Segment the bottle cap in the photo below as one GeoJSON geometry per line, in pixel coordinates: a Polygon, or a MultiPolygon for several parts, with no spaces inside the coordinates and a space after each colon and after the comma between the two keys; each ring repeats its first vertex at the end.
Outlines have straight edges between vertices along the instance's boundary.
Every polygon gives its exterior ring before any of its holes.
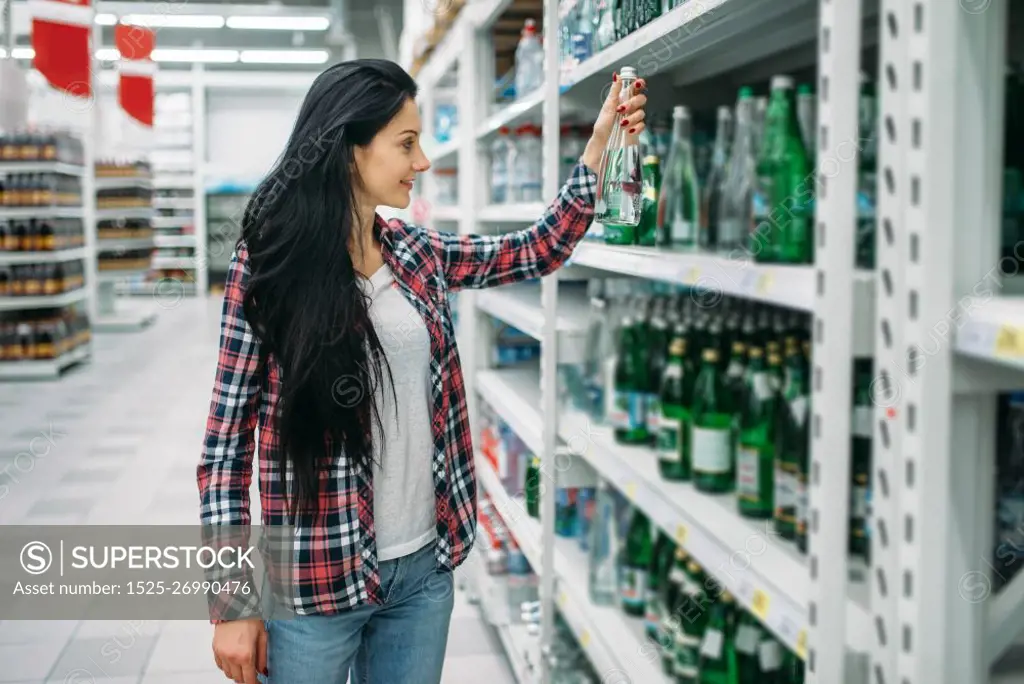
{"type": "Polygon", "coordinates": [[[782,89],[792,89],[794,86],[794,82],[792,77],[787,75],[777,75],[772,77],[771,82],[771,90],[782,89]]]}
{"type": "Polygon", "coordinates": [[[627,66],[623,66],[618,72],[619,78],[624,79],[637,79],[637,74],[635,68],[627,66]]]}
{"type": "Polygon", "coordinates": [[[742,353],[745,348],[745,344],[741,341],[735,341],[732,345],[732,351],[735,353],[742,353]]]}
{"type": "Polygon", "coordinates": [[[769,352],[769,365],[781,365],[781,359],[777,352],[769,352]]]}
{"type": "Polygon", "coordinates": [[[732,109],[728,106],[719,106],[717,110],[717,116],[719,120],[730,120],[732,117],[732,109]]]}
{"type": "Polygon", "coordinates": [[[689,118],[689,113],[688,108],[682,105],[678,105],[673,107],[673,119],[680,119],[689,118]]]}
{"type": "Polygon", "coordinates": [[[800,84],[797,89],[797,94],[808,95],[812,95],[813,91],[811,85],[806,83],[804,84],[800,84]]]}
{"type": "Polygon", "coordinates": [[[705,349],[702,355],[703,361],[716,362],[719,356],[717,349],[710,348],[712,349],[705,349]]]}
{"type": "Polygon", "coordinates": [[[652,165],[656,166],[660,164],[660,159],[655,155],[647,155],[643,160],[643,165],[652,165]]]}
{"type": "Polygon", "coordinates": [[[763,355],[763,350],[759,347],[751,347],[748,351],[749,357],[754,358],[761,358],[763,355]]]}
{"type": "Polygon", "coordinates": [[[744,86],[740,88],[738,95],[738,99],[748,99],[753,97],[753,89],[748,86],[744,86]]]}
{"type": "Polygon", "coordinates": [[[670,355],[681,355],[685,353],[685,342],[683,338],[675,338],[670,345],[669,351],[670,355]]]}

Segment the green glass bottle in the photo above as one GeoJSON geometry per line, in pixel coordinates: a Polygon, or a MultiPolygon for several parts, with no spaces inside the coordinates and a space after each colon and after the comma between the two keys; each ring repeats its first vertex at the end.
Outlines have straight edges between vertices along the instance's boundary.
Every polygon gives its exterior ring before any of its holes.
{"type": "Polygon", "coordinates": [[[641,213],[640,223],[637,228],[638,244],[642,246],[655,246],[657,242],[658,229],[657,216],[658,199],[661,187],[661,171],[659,158],[653,154],[648,154],[643,158],[642,175],[643,181],[641,213]]]}
{"type": "Polygon", "coordinates": [[[541,465],[539,456],[532,455],[528,458],[525,476],[525,496],[528,515],[539,520],[540,493],[541,477],[541,465]]]}
{"type": "Polygon", "coordinates": [[[786,195],[777,198],[776,208],[787,214],[786,227],[777,255],[781,263],[804,264],[813,262],[813,236],[815,185],[813,174],[814,169],[800,130],[796,100],[791,87],[786,92],[787,107],[785,133],[781,140],[783,146],[779,153],[776,170],[780,175],[780,180],[776,187],[785,187],[786,195]]]}
{"type": "Polygon", "coordinates": [[[660,394],[662,378],[668,359],[670,336],[669,324],[665,309],[665,299],[657,298],[651,303],[649,320],[647,325],[648,337],[647,373],[646,418],[648,435],[651,442],[656,442],[659,434],[659,428],[662,411],[660,404],[660,394]]]}
{"type": "Polygon", "coordinates": [[[870,474],[872,453],[873,409],[870,393],[873,372],[871,359],[855,359],[854,364],[854,389],[851,448],[851,476],[850,529],[849,552],[853,555],[868,559],[870,546],[868,532],[868,507],[870,499],[870,474]]]}
{"type": "Polygon", "coordinates": [[[675,612],[679,617],[679,628],[676,633],[674,672],[676,684],[700,684],[700,654],[701,640],[708,622],[710,613],[710,604],[703,585],[703,574],[699,565],[691,559],[686,564],[681,580],[682,587],[675,612]]]}
{"type": "Polygon", "coordinates": [[[697,227],[700,223],[700,194],[695,166],[693,147],[691,137],[691,121],[688,109],[682,105],[673,108],[673,124],[672,143],[663,175],[661,192],[658,199],[658,210],[657,215],[660,246],[691,246],[695,244],[697,227]]]}
{"type": "Polygon", "coordinates": [[[783,657],[783,670],[780,679],[784,684],[804,684],[805,680],[805,662],[795,654],[787,651],[783,657]]]}
{"type": "Polygon", "coordinates": [[[764,630],[759,621],[747,611],[741,611],[738,617],[735,640],[735,646],[739,684],[779,684],[774,681],[766,682],[763,678],[758,656],[759,652],[759,647],[764,637],[764,630]]]}
{"type": "Polygon", "coordinates": [[[809,513],[809,475],[810,461],[809,457],[810,389],[807,381],[808,373],[807,359],[800,347],[796,346],[788,360],[791,370],[793,393],[788,403],[792,419],[791,447],[796,454],[796,539],[798,550],[807,553],[809,513]]]}
{"type": "Polygon", "coordinates": [[[645,610],[645,597],[647,585],[647,576],[652,557],[651,524],[641,510],[637,508],[633,511],[623,552],[620,575],[620,598],[624,612],[637,617],[643,617],[645,610]]]}
{"type": "Polygon", "coordinates": [[[642,321],[628,313],[620,325],[619,342],[615,361],[614,382],[614,394],[607,419],[614,430],[615,437],[618,442],[626,444],[639,444],[648,441],[645,410],[647,399],[646,395],[647,373],[646,335],[642,321]]]}
{"type": "MultiPolygon", "coordinates": [[[[731,343],[731,352],[728,363],[725,369],[725,383],[730,396],[730,404],[738,411],[742,410],[745,402],[744,396],[746,392],[745,378],[746,374],[746,348],[742,341],[737,340],[731,343]]],[[[739,412],[736,416],[737,424],[739,419],[739,412]]]]}
{"type": "Polygon", "coordinates": [[[675,553],[675,545],[671,538],[659,529],[656,539],[647,578],[645,602],[645,635],[656,643],[662,643],[662,619],[667,610],[665,601],[667,594],[668,578],[672,565],[675,553]]]}
{"type": "Polygon", "coordinates": [[[678,337],[673,340],[670,348],[669,357],[661,382],[661,407],[662,415],[659,426],[657,447],[660,473],[665,479],[675,481],[685,481],[691,478],[690,446],[689,441],[691,425],[690,406],[692,399],[693,372],[686,359],[686,338],[678,337]]]}
{"type": "Polygon", "coordinates": [[[736,484],[738,511],[745,517],[762,519],[772,517],[774,508],[774,436],[778,405],[777,396],[772,390],[761,349],[756,347],[749,350],[749,372],[746,379],[747,386],[740,414],[736,452],[736,484]]]}
{"type": "Polygon", "coordinates": [[[692,467],[694,484],[699,490],[712,493],[731,492],[734,481],[733,456],[733,411],[729,401],[729,396],[718,368],[718,350],[711,348],[704,350],[702,367],[696,379],[693,397],[693,426],[691,432],[692,467]]]}
{"type": "Polygon", "coordinates": [[[700,684],[738,684],[738,672],[735,648],[735,636],[732,627],[735,606],[732,596],[724,591],[718,601],[711,605],[708,623],[703,635],[700,648],[700,684]]]}
{"type": "Polygon", "coordinates": [[[778,413],[775,441],[776,445],[775,486],[775,527],[780,536],[789,540],[796,540],[800,506],[801,466],[808,447],[808,422],[809,396],[802,366],[794,354],[787,360],[789,381],[784,389],[778,413]]]}
{"type": "Polygon", "coordinates": [[[682,626],[684,607],[682,602],[685,597],[686,581],[686,567],[689,557],[684,548],[676,547],[667,577],[665,602],[666,610],[662,617],[661,630],[661,640],[659,644],[663,672],[668,676],[670,681],[674,680],[676,644],[680,637],[682,626]]]}

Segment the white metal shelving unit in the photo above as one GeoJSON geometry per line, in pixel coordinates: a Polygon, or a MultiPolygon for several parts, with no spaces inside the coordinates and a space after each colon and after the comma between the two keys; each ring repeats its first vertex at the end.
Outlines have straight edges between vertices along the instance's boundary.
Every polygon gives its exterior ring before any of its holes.
{"type": "MultiPolygon", "coordinates": [[[[90,267],[95,248],[90,237],[89,225],[95,207],[89,196],[91,180],[87,165],[70,164],[62,162],[42,161],[38,162],[0,162],[0,175],[28,173],[46,173],[79,178],[82,200],[81,207],[0,207],[0,221],[38,219],[82,219],[84,246],[50,251],[22,252],[0,251],[0,268],[16,267],[31,264],[62,264],[75,261],[82,261],[84,284],[75,290],[49,295],[0,297],[0,313],[49,309],[78,306],[91,313],[95,290],[90,274],[90,267]]],[[[92,353],[91,344],[82,344],[53,359],[19,360],[0,360],[0,380],[15,380],[56,379],[68,366],[89,360],[92,353]]],[[[79,131],[82,135],[85,159],[90,159],[88,132],[79,131]]]]}
{"type": "MultiPolygon", "coordinates": [[[[500,127],[528,120],[543,122],[544,196],[553,198],[558,188],[559,115],[587,111],[582,101],[596,102],[612,71],[628,64],[663,86],[686,88],[741,69],[749,82],[817,63],[819,177],[816,218],[816,262],[807,266],[766,265],[728,255],[609,246],[585,241],[575,249],[572,264],[602,271],[690,286],[812,313],[813,351],[809,553],[805,556],[737,514],[729,498],[703,495],[689,485],[661,480],[651,450],[619,446],[605,430],[556,409],[557,363],[578,341],[580,317],[555,276],[538,287],[460,293],[459,337],[474,423],[479,400],[489,405],[546,462],[569,449],[665,529],[806,663],[807,681],[816,684],[979,684],[990,680],[989,668],[1024,630],[1024,574],[993,598],[989,563],[993,503],[995,392],[1024,386],[1024,299],[1003,288],[999,275],[1004,70],[1007,43],[1008,1],[690,0],[573,69],[559,70],[556,39],[547,41],[544,88],[494,112],[481,99],[493,82],[488,29],[512,0],[470,0],[419,77],[427,133],[431,133],[433,102],[429,86],[456,68],[461,136],[439,151],[460,169],[458,210],[444,208],[463,234],[523,226],[538,218],[544,206],[487,206],[486,142],[500,127]],[[862,52],[878,45],[879,144],[876,271],[854,269],[856,173],[831,173],[858,141],[857,103],[862,52]],[[850,498],[851,364],[863,357],[875,357],[871,568],[847,557],[847,507],[850,498]],[[543,342],[539,368],[489,369],[488,330],[480,315],[501,319],[543,342]],[[743,568],[734,561],[738,551],[751,557],[743,568]]],[[[542,577],[542,644],[551,638],[550,608],[558,605],[602,676],[621,671],[632,681],[659,682],[660,673],[643,669],[629,625],[586,600],[584,558],[557,540],[551,523],[540,527],[530,519],[510,525],[542,577]]],[[[514,514],[516,509],[487,463],[477,459],[481,489],[514,514]]],[[[544,24],[551,37],[557,24],[558,0],[544,0],[544,24]]],[[[554,520],[554,487],[542,495],[541,519],[554,520]]]]}

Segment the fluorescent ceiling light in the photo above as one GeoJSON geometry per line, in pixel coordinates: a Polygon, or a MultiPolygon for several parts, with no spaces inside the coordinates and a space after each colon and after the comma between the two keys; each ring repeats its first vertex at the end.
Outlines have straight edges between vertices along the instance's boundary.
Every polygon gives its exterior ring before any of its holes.
{"type": "Polygon", "coordinates": [[[269,64],[323,64],[329,59],[329,53],[325,50],[299,50],[242,50],[240,57],[242,63],[269,64]]]}
{"type": "Polygon", "coordinates": [[[171,13],[167,14],[134,14],[123,17],[123,23],[155,28],[202,28],[216,29],[224,27],[225,21],[224,16],[210,15],[177,15],[171,13]]]}
{"type": "Polygon", "coordinates": [[[196,62],[219,63],[233,63],[238,61],[240,53],[236,50],[224,49],[162,49],[158,48],[153,50],[151,57],[155,62],[196,62]]]}
{"type": "Polygon", "coordinates": [[[102,61],[117,61],[120,57],[120,52],[115,48],[100,48],[95,51],[95,58],[102,61]]]}
{"type": "MultiPolygon", "coordinates": [[[[12,51],[12,57],[15,59],[33,59],[35,55],[34,49],[30,47],[15,47],[12,51]]],[[[6,58],[7,54],[6,49],[0,48],[0,58],[6,58]]]]}
{"type": "Polygon", "coordinates": [[[109,26],[116,25],[117,21],[117,16],[109,13],[96,13],[94,20],[97,25],[109,26]]]}
{"type": "Polygon", "coordinates": [[[307,17],[295,16],[246,16],[229,16],[226,21],[226,27],[233,29],[252,29],[275,30],[306,31],[323,31],[328,29],[330,25],[330,19],[326,17],[311,16],[307,17]]]}

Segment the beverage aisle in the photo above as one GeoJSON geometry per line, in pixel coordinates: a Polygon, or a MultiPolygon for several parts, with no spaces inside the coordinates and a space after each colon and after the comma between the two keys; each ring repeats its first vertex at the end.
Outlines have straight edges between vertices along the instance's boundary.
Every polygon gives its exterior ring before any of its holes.
{"type": "MultiPolygon", "coordinates": [[[[193,524],[199,516],[195,475],[216,359],[220,302],[218,298],[165,302],[155,325],[142,333],[125,336],[94,336],[94,362],[71,371],[58,383],[9,383],[0,388],[0,525],[42,525],[193,524]]],[[[212,629],[206,621],[76,621],[0,622],[0,683],[122,684],[218,684],[228,681],[213,663],[210,648],[212,629]]],[[[458,590],[453,614],[444,679],[445,684],[485,681],[491,684],[514,682],[500,644],[464,591],[458,590]]]]}

